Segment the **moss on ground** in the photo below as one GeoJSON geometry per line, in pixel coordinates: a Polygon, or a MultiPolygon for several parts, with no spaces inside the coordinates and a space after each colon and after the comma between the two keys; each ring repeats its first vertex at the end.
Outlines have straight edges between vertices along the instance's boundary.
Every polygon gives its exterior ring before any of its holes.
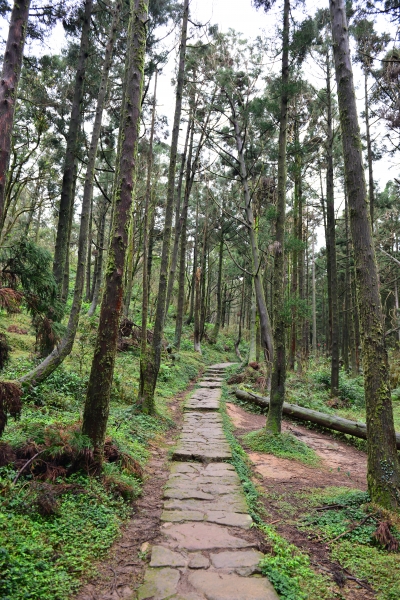
{"type": "Polygon", "coordinates": [[[320,463],[320,459],[313,449],[309,448],[306,444],[297,438],[293,434],[287,433],[275,434],[267,433],[265,429],[256,431],[243,435],[243,442],[254,451],[272,454],[278,457],[298,461],[308,465],[315,466],[320,463]]]}

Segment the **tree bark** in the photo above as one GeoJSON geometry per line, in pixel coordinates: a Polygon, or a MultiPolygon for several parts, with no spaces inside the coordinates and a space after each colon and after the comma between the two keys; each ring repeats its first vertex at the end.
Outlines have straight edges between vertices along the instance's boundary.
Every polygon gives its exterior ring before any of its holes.
{"type": "Polygon", "coordinates": [[[280,123],[279,136],[278,160],[277,213],[275,224],[276,232],[274,254],[273,287],[273,321],[274,355],[271,382],[271,403],[266,424],[266,432],[281,433],[282,408],[285,396],[286,367],[285,328],[285,320],[283,312],[285,285],[284,235],[285,231],[287,166],[286,161],[287,131],[288,116],[287,111],[289,98],[288,94],[289,72],[289,24],[290,0],[284,0],[283,23],[283,48],[282,55],[280,123]]]}
{"type": "Polygon", "coordinates": [[[4,213],[5,193],[7,182],[7,175],[10,161],[11,145],[16,99],[22,64],[27,25],[29,16],[30,0],[15,0],[11,15],[8,35],[2,70],[0,90],[0,234],[2,230],[4,219],[4,213]]]}
{"type": "Polygon", "coordinates": [[[224,239],[224,233],[223,226],[221,226],[220,237],[219,251],[218,262],[218,268],[217,287],[216,291],[217,299],[217,308],[215,322],[213,330],[211,337],[212,342],[216,343],[218,337],[221,324],[222,308],[222,273],[223,261],[224,239]]]}
{"type": "Polygon", "coordinates": [[[186,53],[188,19],[189,13],[189,0],[184,0],[182,25],[177,82],[175,112],[171,143],[167,190],[167,196],[162,250],[155,322],[154,327],[152,352],[148,353],[145,364],[141,360],[140,369],[141,373],[139,394],[148,413],[153,414],[155,410],[154,396],[161,360],[162,337],[163,333],[166,307],[166,299],[171,240],[171,234],[175,187],[175,176],[177,157],[177,153],[184,81],[184,72],[186,53]]]}
{"type": "MultiPolygon", "coordinates": [[[[140,360],[145,364],[147,360],[148,353],[147,332],[148,310],[149,303],[148,284],[149,272],[148,256],[149,234],[149,215],[151,200],[151,176],[153,164],[153,150],[155,123],[157,85],[158,73],[156,69],[155,74],[151,125],[149,145],[149,152],[147,168],[147,175],[144,212],[143,233],[143,261],[142,284],[142,317],[141,340],[141,349],[140,360]]],[[[138,402],[142,407],[143,412],[147,412],[147,406],[139,394],[138,402]]],[[[140,389],[145,386],[144,382],[140,384],[140,389]]],[[[140,370],[141,378],[145,370],[140,370]]]]}
{"type": "Polygon", "coordinates": [[[326,82],[327,86],[327,130],[326,153],[327,162],[326,185],[326,203],[327,235],[326,240],[329,247],[327,254],[330,264],[329,273],[330,279],[331,343],[331,396],[335,398],[338,394],[339,382],[339,326],[337,264],[336,257],[336,237],[335,220],[334,197],[333,149],[332,105],[330,66],[330,61],[329,50],[327,50],[326,58],[327,76],[326,82]]]}
{"type": "Polygon", "coordinates": [[[375,202],[374,197],[374,190],[373,167],[372,146],[370,130],[369,112],[368,93],[368,71],[365,67],[364,74],[365,100],[365,117],[366,131],[367,151],[368,173],[369,178],[368,193],[370,213],[371,226],[373,230],[374,216],[374,206],[375,202]]]}
{"type": "Polygon", "coordinates": [[[74,174],[74,168],[77,152],[77,144],[81,120],[81,106],[83,99],[85,77],[87,60],[89,52],[89,35],[91,18],[93,7],[93,0],[86,0],[85,5],[81,36],[80,49],[78,64],[75,80],[75,84],[67,142],[59,209],[53,268],[53,273],[56,281],[60,288],[62,287],[67,253],[69,242],[69,229],[67,225],[70,220],[74,202],[73,194],[74,174]]]}
{"type": "Polygon", "coordinates": [[[183,208],[179,224],[180,236],[179,278],[177,311],[175,328],[174,343],[175,347],[179,352],[180,348],[183,323],[183,317],[185,298],[186,255],[187,247],[187,228],[188,208],[189,200],[193,179],[192,174],[194,175],[192,169],[195,165],[192,166],[193,143],[194,137],[194,116],[190,117],[190,140],[187,158],[185,187],[183,208]]]}
{"type": "Polygon", "coordinates": [[[148,0],[131,0],[128,36],[128,46],[125,70],[123,105],[121,119],[122,136],[114,192],[115,207],[103,296],[100,313],[99,325],[84,410],[82,432],[90,438],[97,458],[101,462],[109,410],[109,403],[117,345],[119,321],[123,300],[123,283],[126,252],[128,241],[128,224],[132,209],[135,170],[139,132],[144,71],[148,6],[148,0]]]}
{"type": "Polygon", "coordinates": [[[172,252],[171,263],[169,271],[167,292],[166,301],[166,310],[167,314],[171,302],[172,292],[174,283],[177,264],[182,221],[181,218],[181,204],[183,179],[185,172],[185,167],[191,127],[191,122],[189,118],[186,134],[184,150],[181,156],[181,163],[176,194],[175,226],[174,237],[174,243],[172,252]]]}
{"type": "MultiPolygon", "coordinates": [[[[96,259],[94,277],[93,295],[91,304],[87,314],[90,318],[95,313],[99,300],[103,276],[103,263],[105,239],[105,232],[106,216],[108,209],[108,201],[104,199],[100,210],[99,223],[99,229],[97,238],[98,252],[96,259]]],[[[89,239],[88,243],[90,243],[89,239]]]]}
{"type": "Polygon", "coordinates": [[[365,387],[368,458],[368,486],[371,500],[388,508],[398,508],[400,504],[400,465],[397,453],[391,399],[387,353],[384,344],[383,319],[379,287],[379,280],[371,226],[363,164],[361,136],[359,128],[351,62],[345,4],[344,0],[330,0],[330,6],[335,64],[346,179],[355,265],[355,271],[361,333],[363,366],[365,387]]]}

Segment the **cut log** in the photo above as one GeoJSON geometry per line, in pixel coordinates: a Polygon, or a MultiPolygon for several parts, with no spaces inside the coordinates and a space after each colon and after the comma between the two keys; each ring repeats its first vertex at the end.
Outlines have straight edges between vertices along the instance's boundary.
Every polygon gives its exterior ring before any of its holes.
{"type": "MultiPolygon", "coordinates": [[[[358,438],[367,439],[367,432],[365,423],[353,421],[337,416],[309,409],[285,402],[283,405],[283,413],[298,419],[311,422],[330,429],[351,435],[358,438]]],[[[238,389],[236,389],[235,394],[238,399],[253,403],[263,408],[269,408],[269,398],[265,397],[238,389]]],[[[400,433],[396,433],[396,437],[397,449],[400,449],[400,433]]]]}

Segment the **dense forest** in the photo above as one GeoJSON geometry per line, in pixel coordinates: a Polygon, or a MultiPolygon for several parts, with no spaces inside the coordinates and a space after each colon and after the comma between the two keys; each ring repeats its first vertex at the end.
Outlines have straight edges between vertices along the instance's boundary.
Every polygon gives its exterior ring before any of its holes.
{"type": "Polygon", "coordinates": [[[400,4],[395,0],[330,0],[317,6],[300,0],[252,0],[253,38],[212,23],[200,21],[190,0],[0,0],[3,53],[0,107],[0,600],[22,599],[200,598],[369,599],[394,600],[400,597],[400,185],[397,177],[400,139],[400,4]],[[253,522],[253,547],[260,555],[252,572],[247,564],[225,567],[226,589],[215,588],[211,577],[219,562],[204,550],[196,567],[186,545],[183,564],[156,562],[163,525],[162,499],[187,497],[162,495],[169,473],[185,473],[177,439],[189,433],[193,442],[191,461],[205,465],[204,484],[209,461],[228,464],[218,485],[228,485],[232,464],[246,500],[246,511],[253,522]],[[188,394],[195,391],[219,419],[231,453],[220,459],[197,456],[194,449],[203,426],[191,430],[188,394]],[[174,589],[158,587],[152,571],[179,571],[173,566],[187,568],[174,589]],[[270,597],[252,592],[262,573],[272,584],[270,597]],[[209,574],[212,593],[195,582],[194,571],[201,568],[209,574]]]}

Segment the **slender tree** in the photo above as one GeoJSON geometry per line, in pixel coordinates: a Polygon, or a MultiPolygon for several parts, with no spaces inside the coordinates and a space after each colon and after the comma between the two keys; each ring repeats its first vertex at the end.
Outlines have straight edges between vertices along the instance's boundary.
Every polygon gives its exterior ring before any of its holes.
{"type": "Polygon", "coordinates": [[[78,326],[84,288],[85,270],[87,255],[90,211],[93,191],[93,183],[95,164],[100,133],[108,78],[112,60],[113,49],[117,34],[121,6],[121,2],[117,0],[114,6],[112,22],[108,41],[106,47],[95,117],[92,134],[82,202],[80,230],[78,244],[78,257],[73,302],[65,335],[61,341],[45,359],[29,373],[20,379],[22,383],[31,385],[36,384],[48,377],[63,361],[71,353],[78,326]]]}
{"type": "Polygon", "coordinates": [[[289,81],[289,24],[290,0],[284,0],[283,19],[283,39],[281,85],[281,100],[278,157],[278,178],[277,201],[276,234],[274,252],[273,291],[273,303],[274,355],[271,382],[270,407],[267,418],[266,427],[268,432],[281,433],[282,408],[285,396],[286,364],[285,332],[285,321],[282,309],[284,297],[284,282],[285,278],[284,267],[284,244],[286,201],[286,180],[287,176],[286,155],[289,93],[288,87],[289,81]]]}
{"type": "Polygon", "coordinates": [[[379,287],[379,279],[370,219],[364,171],[361,140],[350,56],[349,39],[345,0],[330,0],[330,7],[335,65],[344,158],[346,182],[355,265],[355,272],[361,332],[366,408],[368,464],[368,488],[372,500],[388,508],[398,508],[400,504],[400,465],[397,453],[390,389],[387,352],[384,343],[382,310],[379,287]]]}
{"type": "Polygon", "coordinates": [[[177,81],[175,110],[171,144],[168,176],[167,193],[162,250],[158,291],[156,313],[153,336],[152,352],[141,357],[140,366],[140,384],[139,395],[145,412],[151,414],[155,412],[154,397],[161,359],[162,340],[166,308],[166,301],[171,239],[171,235],[175,189],[175,175],[181,114],[187,39],[187,32],[189,13],[189,0],[184,0],[177,81]]]}
{"type": "Polygon", "coordinates": [[[74,199],[73,194],[75,177],[74,168],[77,155],[77,145],[82,116],[81,106],[83,99],[87,60],[89,53],[89,36],[93,6],[93,0],[85,0],[82,21],[82,25],[78,65],[75,78],[74,93],[73,97],[64,164],[62,185],[60,199],[53,268],[54,276],[61,292],[69,245],[70,229],[69,225],[72,219],[74,199]]]}
{"type": "Polygon", "coordinates": [[[128,48],[125,69],[124,92],[121,121],[122,135],[116,175],[113,200],[115,205],[104,291],[101,306],[99,324],[83,417],[82,432],[91,439],[97,459],[101,460],[109,410],[109,403],[117,345],[119,321],[123,299],[123,280],[126,251],[128,240],[128,225],[131,217],[134,185],[134,177],[140,122],[146,40],[148,0],[131,0],[128,36],[128,48]]]}

